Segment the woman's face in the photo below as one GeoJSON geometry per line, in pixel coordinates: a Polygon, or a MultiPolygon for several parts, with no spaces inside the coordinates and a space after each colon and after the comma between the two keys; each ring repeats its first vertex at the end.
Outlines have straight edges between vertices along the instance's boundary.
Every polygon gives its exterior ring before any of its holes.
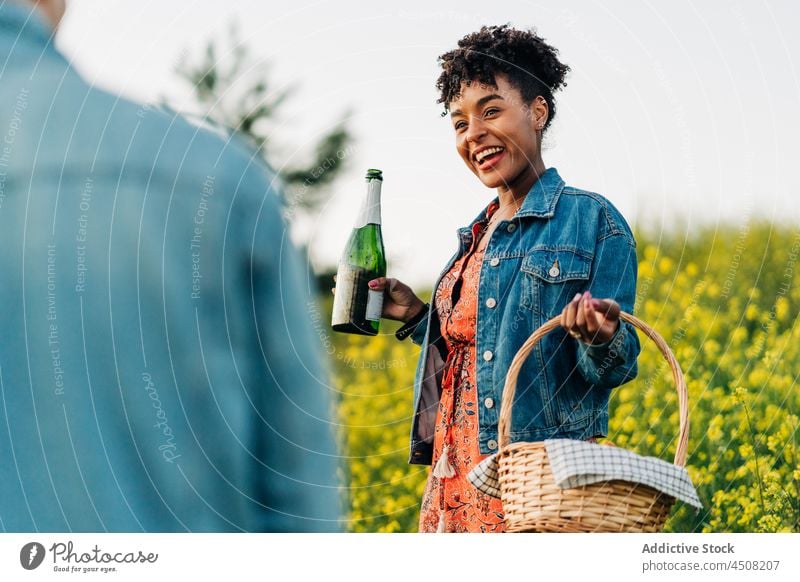
{"type": "Polygon", "coordinates": [[[540,96],[531,103],[525,103],[518,89],[510,84],[505,75],[497,75],[495,80],[496,86],[489,86],[474,82],[469,85],[463,84],[460,97],[449,104],[451,119],[455,131],[457,151],[468,167],[488,188],[513,189],[515,185],[523,183],[543,165],[540,154],[540,130],[547,117],[547,105],[540,96]]]}

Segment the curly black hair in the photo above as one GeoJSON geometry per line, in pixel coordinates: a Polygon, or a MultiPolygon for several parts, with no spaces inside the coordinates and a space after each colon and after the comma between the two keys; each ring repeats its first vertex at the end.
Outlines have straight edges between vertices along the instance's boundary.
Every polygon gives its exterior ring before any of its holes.
{"type": "Polygon", "coordinates": [[[444,104],[446,111],[449,107],[449,103],[460,96],[462,83],[476,82],[494,86],[497,73],[506,75],[511,85],[519,89],[526,104],[541,95],[547,103],[550,112],[544,129],[549,126],[556,113],[553,93],[566,85],[565,78],[570,69],[557,58],[558,50],[544,41],[534,30],[519,30],[502,25],[498,26],[483,26],[479,31],[463,37],[458,43],[458,48],[443,54],[438,59],[443,70],[436,83],[440,96],[437,102],[444,104]]]}

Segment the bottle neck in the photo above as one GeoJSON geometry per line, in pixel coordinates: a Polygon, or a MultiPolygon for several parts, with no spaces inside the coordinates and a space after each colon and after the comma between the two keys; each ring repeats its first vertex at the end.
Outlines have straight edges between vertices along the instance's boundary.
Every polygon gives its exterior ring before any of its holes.
{"type": "Polygon", "coordinates": [[[369,224],[381,225],[381,193],[382,181],[377,179],[372,179],[367,181],[367,193],[355,224],[356,229],[361,228],[369,224]]]}

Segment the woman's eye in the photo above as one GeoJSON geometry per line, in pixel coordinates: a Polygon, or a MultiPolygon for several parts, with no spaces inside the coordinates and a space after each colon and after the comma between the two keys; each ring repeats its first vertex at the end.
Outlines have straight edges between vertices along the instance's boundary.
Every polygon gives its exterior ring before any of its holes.
{"type": "Polygon", "coordinates": [[[454,129],[457,131],[459,131],[465,128],[467,124],[463,121],[459,121],[454,125],[454,129]]]}
{"type": "Polygon", "coordinates": [[[497,108],[490,108],[486,110],[484,116],[491,116],[496,114],[499,113],[499,109],[497,108]]]}

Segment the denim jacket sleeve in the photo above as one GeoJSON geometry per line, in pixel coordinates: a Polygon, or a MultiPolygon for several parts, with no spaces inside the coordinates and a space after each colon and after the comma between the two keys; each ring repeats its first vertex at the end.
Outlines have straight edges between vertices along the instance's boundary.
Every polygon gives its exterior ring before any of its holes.
{"type": "MultiPolygon", "coordinates": [[[[622,311],[632,313],[634,304],[637,274],[637,261],[634,241],[631,235],[623,231],[606,237],[598,243],[591,275],[590,291],[594,297],[615,299],[619,304],[622,311]]],[[[637,359],[640,349],[640,343],[636,332],[632,325],[621,321],[619,327],[613,337],[606,344],[591,345],[578,341],[578,369],[585,379],[596,386],[611,389],[621,385],[635,378],[637,374],[637,359]]]]}

